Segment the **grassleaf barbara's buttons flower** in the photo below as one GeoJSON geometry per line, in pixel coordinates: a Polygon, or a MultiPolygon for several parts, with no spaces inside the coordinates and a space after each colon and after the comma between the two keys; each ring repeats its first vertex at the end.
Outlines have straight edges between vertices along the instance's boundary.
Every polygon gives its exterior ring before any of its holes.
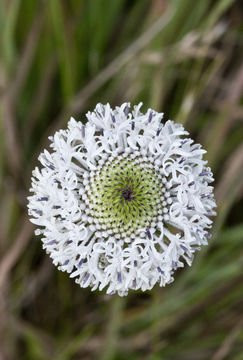
{"type": "Polygon", "coordinates": [[[162,123],[163,114],[150,109],[144,114],[140,112],[141,103],[132,110],[128,102],[112,110],[109,104],[105,105],[98,104],[93,112],[87,112],[87,124],[70,119],[67,130],[59,130],[51,139],[51,153],[46,150],[38,157],[43,167],[33,170],[32,184],[28,207],[31,221],[38,226],[36,234],[41,236],[44,248],[60,270],[68,272],[81,287],[89,287],[101,290],[105,288],[108,294],[117,293],[122,296],[127,294],[130,289],[144,291],[152,288],[157,282],[161,287],[173,281],[174,271],[186,264],[191,265],[195,251],[207,243],[215,206],[213,187],[209,185],[213,180],[212,173],[203,157],[204,150],[190,138],[182,125],[169,121],[162,123]]]}

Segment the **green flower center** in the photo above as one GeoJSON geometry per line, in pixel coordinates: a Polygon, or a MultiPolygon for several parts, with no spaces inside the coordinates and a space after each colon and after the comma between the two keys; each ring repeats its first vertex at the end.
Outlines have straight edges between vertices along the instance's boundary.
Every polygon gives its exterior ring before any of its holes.
{"type": "Polygon", "coordinates": [[[141,228],[148,228],[161,212],[161,182],[158,173],[153,169],[153,165],[146,159],[141,156],[120,156],[115,159],[108,160],[101,169],[95,172],[91,178],[88,193],[89,203],[89,207],[96,223],[101,230],[106,230],[110,234],[120,234],[121,237],[129,236],[137,230],[141,228]]]}

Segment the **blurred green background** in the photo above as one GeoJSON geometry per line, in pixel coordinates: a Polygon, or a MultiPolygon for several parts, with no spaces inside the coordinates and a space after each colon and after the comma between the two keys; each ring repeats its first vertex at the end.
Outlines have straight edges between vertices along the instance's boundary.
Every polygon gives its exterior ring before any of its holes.
{"type": "Polygon", "coordinates": [[[147,360],[243,360],[243,233],[241,196],[243,192],[243,149],[242,96],[243,78],[242,34],[243,3],[235,0],[119,0],[0,0],[0,360],[49,360],[88,359],[147,360]],[[125,299],[79,288],[67,275],[57,270],[42,249],[40,239],[33,236],[33,228],[27,218],[26,203],[32,168],[37,164],[37,155],[48,143],[48,137],[61,127],[65,127],[70,115],[85,122],[85,113],[93,108],[97,102],[119,105],[127,100],[134,104],[143,101],[145,111],[148,106],[165,113],[165,117],[182,123],[196,141],[200,142],[208,152],[206,156],[215,175],[215,191],[218,207],[210,245],[195,256],[194,266],[176,272],[175,282],[164,288],[155,287],[151,292],[132,292],[125,299]]]}

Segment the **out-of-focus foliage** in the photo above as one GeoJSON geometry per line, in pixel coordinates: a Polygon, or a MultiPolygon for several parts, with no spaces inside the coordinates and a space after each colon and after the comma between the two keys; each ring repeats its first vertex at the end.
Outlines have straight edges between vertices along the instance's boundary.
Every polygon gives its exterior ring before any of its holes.
{"type": "Polygon", "coordinates": [[[0,0],[0,269],[0,359],[47,360],[87,359],[166,360],[239,360],[243,359],[243,234],[241,198],[243,181],[242,108],[241,96],[243,80],[242,51],[242,2],[233,0],[68,0],[0,0]],[[84,114],[98,102],[119,104],[128,100],[135,104],[143,100],[144,105],[165,112],[165,117],[183,123],[192,136],[208,150],[207,157],[214,172],[218,213],[209,246],[197,254],[193,267],[177,272],[175,282],[165,288],[156,287],[153,291],[144,293],[133,292],[125,299],[79,288],[67,275],[56,270],[41,247],[41,242],[33,236],[33,229],[26,216],[26,201],[32,168],[37,164],[37,155],[47,143],[47,137],[60,127],[64,127],[71,114],[81,121],[85,121],[84,114]]]}

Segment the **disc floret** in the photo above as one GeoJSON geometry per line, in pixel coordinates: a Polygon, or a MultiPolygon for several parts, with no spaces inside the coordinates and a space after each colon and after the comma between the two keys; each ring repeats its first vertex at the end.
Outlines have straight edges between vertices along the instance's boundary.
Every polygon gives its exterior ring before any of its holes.
{"type": "Polygon", "coordinates": [[[161,202],[163,183],[160,181],[161,175],[154,170],[151,162],[138,154],[135,158],[131,158],[128,154],[122,154],[112,161],[107,161],[97,173],[92,174],[87,191],[89,199],[89,207],[88,212],[92,214],[93,218],[95,224],[99,224],[98,228],[107,231],[112,234],[117,238],[126,238],[132,232],[142,235],[144,233],[144,229],[152,226],[152,222],[157,223],[159,214],[164,209],[161,202]]]}

